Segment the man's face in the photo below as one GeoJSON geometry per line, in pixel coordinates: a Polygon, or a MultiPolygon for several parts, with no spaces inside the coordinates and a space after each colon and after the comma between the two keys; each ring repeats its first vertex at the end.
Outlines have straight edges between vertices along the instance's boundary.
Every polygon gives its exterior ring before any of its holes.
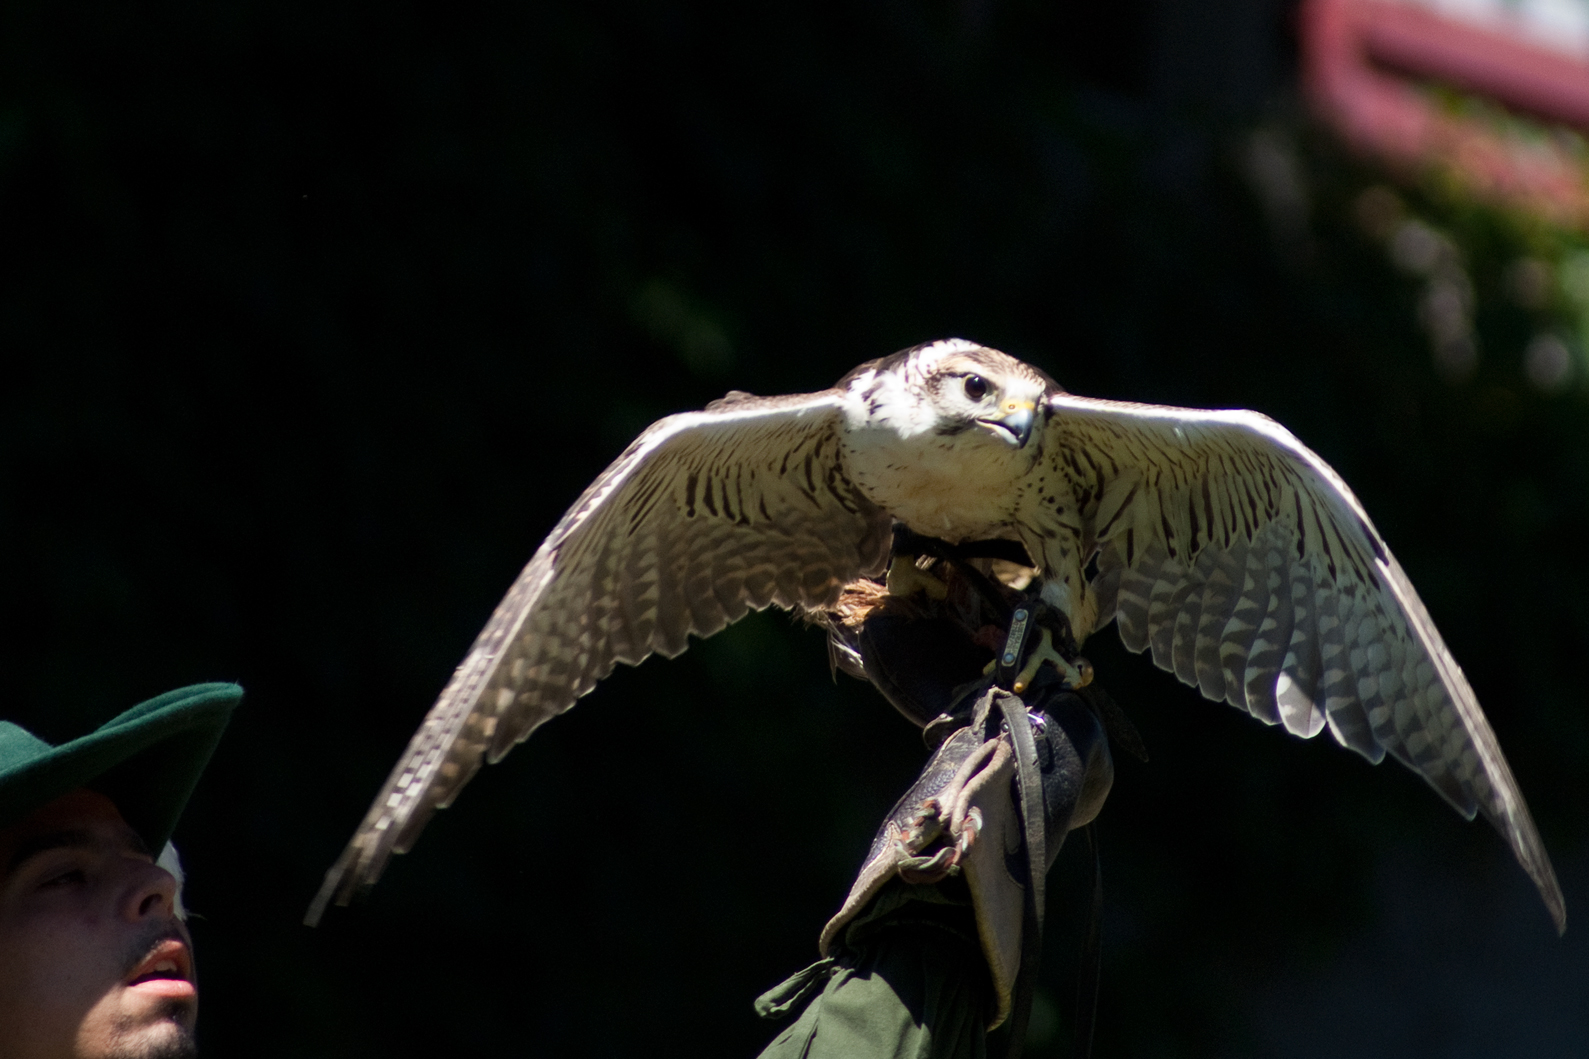
{"type": "Polygon", "coordinates": [[[38,810],[20,824],[0,832],[0,1056],[9,1059],[185,1059],[196,1054],[192,1035],[198,1008],[190,938],[174,911],[175,879],[153,863],[153,857],[107,797],[79,789],[38,810]]]}

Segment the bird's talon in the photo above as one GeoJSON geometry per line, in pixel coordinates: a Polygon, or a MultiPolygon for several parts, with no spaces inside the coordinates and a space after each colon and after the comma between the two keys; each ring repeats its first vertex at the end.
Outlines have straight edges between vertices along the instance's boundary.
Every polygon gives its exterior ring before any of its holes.
{"type": "Polygon", "coordinates": [[[1079,656],[1073,661],[1078,675],[1078,681],[1071,686],[1076,689],[1088,686],[1093,680],[1095,675],[1093,665],[1086,659],[1079,656]]]}
{"type": "Polygon", "coordinates": [[[1065,658],[1054,649],[1051,631],[1045,627],[1041,631],[1041,640],[1037,648],[1032,651],[1025,665],[1017,675],[1012,687],[1016,694],[1022,694],[1030,686],[1043,662],[1050,662],[1058,669],[1066,686],[1073,689],[1086,686],[1093,678],[1093,668],[1087,660],[1078,657],[1074,664],[1065,658]]]}
{"type": "Polygon", "coordinates": [[[934,600],[944,600],[948,593],[947,585],[932,575],[920,569],[915,562],[915,557],[907,555],[897,555],[893,559],[886,575],[887,588],[891,595],[906,597],[922,592],[934,600]]]}

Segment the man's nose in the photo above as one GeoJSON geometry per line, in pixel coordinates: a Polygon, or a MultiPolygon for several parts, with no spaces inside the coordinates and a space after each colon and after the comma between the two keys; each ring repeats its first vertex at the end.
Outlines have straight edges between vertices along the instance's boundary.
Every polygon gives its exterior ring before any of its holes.
{"type": "Polygon", "coordinates": [[[154,864],[142,861],[128,860],[128,876],[121,900],[120,913],[130,922],[139,922],[153,918],[169,918],[173,915],[177,884],[171,874],[154,864]]]}

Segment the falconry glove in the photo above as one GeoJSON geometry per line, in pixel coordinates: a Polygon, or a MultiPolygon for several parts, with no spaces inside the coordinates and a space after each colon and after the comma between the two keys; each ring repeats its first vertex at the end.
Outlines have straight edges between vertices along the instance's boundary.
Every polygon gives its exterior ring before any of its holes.
{"type": "Polygon", "coordinates": [[[1027,895],[1033,881],[1018,772],[1020,724],[1027,726],[1042,808],[1040,880],[1052,865],[1067,832],[1094,820],[1112,784],[1113,766],[1103,726],[1087,702],[1052,679],[1030,693],[1031,708],[1019,697],[991,684],[977,696],[971,722],[950,734],[934,753],[917,780],[886,817],[844,905],[821,932],[820,947],[824,957],[832,955],[846,927],[889,882],[896,877],[909,884],[930,884],[963,872],[970,889],[980,943],[989,968],[996,1003],[987,1023],[992,1030],[1009,1017],[1018,976],[1022,968],[1027,895]]]}
{"type": "MultiPolygon", "coordinates": [[[[958,555],[930,566],[943,588],[911,599],[857,592],[828,620],[840,666],[871,681],[937,748],[918,779],[887,815],[845,904],[820,935],[824,961],[772,992],[758,1005],[769,1015],[785,1012],[839,965],[874,929],[874,921],[912,894],[925,901],[937,894],[933,885],[961,875],[994,996],[983,1017],[989,1030],[1011,1020],[1014,1041],[1022,1039],[1041,940],[1044,879],[1069,829],[1090,823],[1100,809],[1114,774],[1103,723],[1091,692],[1075,693],[1053,669],[1039,669],[1020,697],[1005,689],[1026,669],[1040,619],[1076,657],[1061,616],[1047,612],[1037,600],[985,575],[958,555]]],[[[929,542],[896,540],[896,563],[913,560],[904,547],[929,542]]],[[[1090,1025],[1091,992],[1088,988],[1081,1022],[1090,1025]]]]}

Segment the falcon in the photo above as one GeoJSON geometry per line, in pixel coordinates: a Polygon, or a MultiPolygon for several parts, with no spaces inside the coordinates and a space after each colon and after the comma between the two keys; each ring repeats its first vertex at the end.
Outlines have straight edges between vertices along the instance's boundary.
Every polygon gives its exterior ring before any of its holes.
{"type": "MultiPolygon", "coordinates": [[[[771,398],[733,392],[701,411],[670,416],[651,426],[591,485],[551,532],[507,593],[417,731],[312,905],[308,922],[375,883],[392,853],[408,852],[433,811],[449,806],[483,761],[495,762],[547,720],[567,710],[620,662],[635,665],[654,652],[671,657],[743,616],[770,605],[815,614],[835,604],[848,583],[885,572],[895,525],[952,543],[1003,538],[1020,542],[1039,570],[1042,598],[1066,617],[1078,644],[1113,619],[1125,644],[1202,692],[1305,739],[1323,732],[1377,764],[1387,753],[1415,771],[1468,819],[1480,812],[1496,826],[1540,891],[1559,931],[1566,925],[1563,898],[1538,832],[1479,702],[1400,566],[1341,477],[1282,426],[1256,412],[1194,410],[1078,397],[1013,356],[963,340],[944,340],[863,364],[822,392],[771,398]]],[[[1044,655],[1077,684],[1083,679],[1054,651],[1044,655]]]]}

